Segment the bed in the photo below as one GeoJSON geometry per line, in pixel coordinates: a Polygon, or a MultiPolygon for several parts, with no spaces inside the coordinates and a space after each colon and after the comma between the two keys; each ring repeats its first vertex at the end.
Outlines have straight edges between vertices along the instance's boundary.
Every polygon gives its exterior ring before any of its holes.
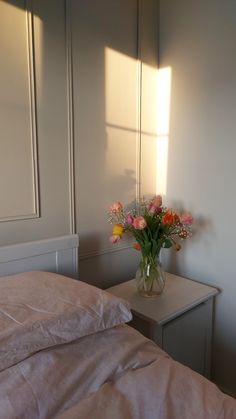
{"type": "Polygon", "coordinates": [[[132,318],[128,303],[104,291],[77,279],[77,271],[78,237],[74,235],[27,244],[10,246],[0,249],[0,322],[0,419],[7,419],[139,419],[232,419],[236,418],[236,401],[223,393],[210,381],[173,360],[157,346],[127,324],[132,318]]]}

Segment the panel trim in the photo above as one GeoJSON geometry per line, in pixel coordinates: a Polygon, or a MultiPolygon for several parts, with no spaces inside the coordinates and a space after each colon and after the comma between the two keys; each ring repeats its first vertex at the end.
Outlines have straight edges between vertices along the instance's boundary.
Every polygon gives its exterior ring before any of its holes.
{"type": "Polygon", "coordinates": [[[28,61],[29,90],[30,121],[31,127],[31,143],[32,165],[32,172],[33,194],[33,211],[32,213],[17,215],[19,216],[12,216],[0,217],[0,222],[4,222],[18,220],[22,220],[36,218],[40,218],[39,190],[38,167],[37,137],[37,128],[36,105],[36,84],[35,71],[34,48],[34,40],[33,21],[32,4],[32,0],[26,0],[25,3],[26,25],[27,39],[28,61]]]}
{"type": "Polygon", "coordinates": [[[102,256],[107,254],[120,252],[124,250],[131,249],[133,248],[132,245],[124,245],[114,248],[108,248],[100,250],[93,250],[81,253],[80,252],[79,259],[82,260],[88,259],[92,258],[102,256]]]}
{"type": "Polygon", "coordinates": [[[76,223],[75,216],[75,175],[74,152],[74,115],[73,111],[74,107],[73,86],[73,68],[72,45],[72,39],[71,16],[71,7],[70,0],[65,0],[66,41],[67,77],[67,92],[68,114],[67,113],[68,121],[68,144],[69,166],[69,190],[70,212],[70,233],[73,234],[75,233],[75,227],[76,223]]]}
{"type": "Polygon", "coordinates": [[[29,63],[28,61],[29,69],[29,78],[30,86],[29,84],[30,98],[30,106],[31,128],[32,154],[33,160],[32,159],[33,169],[33,174],[34,196],[34,210],[33,217],[37,219],[40,215],[39,210],[39,190],[38,167],[38,163],[37,140],[38,142],[37,133],[37,127],[36,90],[36,75],[35,70],[34,47],[34,37],[33,16],[31,4],[32,0],[26,0],[26,10],[27,25],[28,47],[28,51],[29,63]]]}
{"type": "Polygon", "coordinates": [[[141,158],[142,136],[142,62],[141,39],[141,0],[137,0],[137,111],[136,109],[137,115],[137,130],[136,163],[137,184],[136,187],[136,200],[140,200],[141,196],[141,165],[142,163],[141,158]]]}
{"type": "Polygon", "coordinates": [[[63,236],[35,241],[22,243],[1,247],[0,258],[0,276],[12,275],[16,273],[37,270],[45,270],[73,276],[77,277],[78,273],[78,257],[79,239],[78,235],[66,235],[68,236],[63,236]]]}

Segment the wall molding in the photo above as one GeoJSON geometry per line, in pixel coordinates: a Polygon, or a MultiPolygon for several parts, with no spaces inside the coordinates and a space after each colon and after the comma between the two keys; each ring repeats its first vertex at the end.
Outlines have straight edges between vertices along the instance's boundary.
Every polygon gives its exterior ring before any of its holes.
{"type": "Polygon", "coordinates": [[[14,216],[8,216],[0,217],[0,222],[12,221],[17,220],[23,220],[35,218],[40,218],[40,212],[39,191],[38,168],[37,136],[36,97],[36,82],[35,71],[34,48],[34,36],[33,21],[32,4],[32,0],[26,0],[25,3],[26,27],[27,41],[28,65],[29,99],[30,126],[31,134],[31,144],[32,166],[32,175],[33,197],[33,212],[14,216]]]}
{"type": "Polygon", "coordinates": [[[66,49],[67,71],[67,105],[68,113],[67,111],[68,122],[68,146],[69,168],[69,188],[70,222],[70,233],[73,234],[75,233],[75,227],[76,223],[75,216],[75,173],[74,150],[74,114],[73,110],[74,108],[73,85],[73,67],[72,44],[72,39],[71,16],[71,5],[70,0],[65,0],[65,14],[66,36],[66,49]]]}
{"type": "Polygon", "coordinates": [[[129,249],[133,249],[132,245],[125,245],[121,246],[112,248],[108,248],[99,250],[93,250],[86,252],[84,252],[80,253],[79,258],[80,260],[91,259],[89,258],[99,257],[107,254],[120,252],[129,249]]]}
{"type": "Polygon", "coordinates": [[[137,106],[136,110],[137,114],[137,132],[136,163],[136,174],[137,178],[136,193],[136,200],[140,200],[141,188],[141,157],[142,135],[142,65],[141,42],[141,0],[137,0],[137,106]]]}

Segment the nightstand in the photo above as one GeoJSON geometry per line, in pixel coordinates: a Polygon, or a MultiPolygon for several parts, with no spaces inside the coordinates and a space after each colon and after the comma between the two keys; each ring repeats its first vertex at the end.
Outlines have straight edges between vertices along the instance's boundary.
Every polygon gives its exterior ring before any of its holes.
{"type": "Polygon", "coordinates": [[[218,294],[218,290],[212,287],[199,283],[195,281],[168,273],[166,273],[166,282],[164,290],[162,294],[154,298],[146,298],[138,295],[134,279],[107,289],[107,291],[117,296],[129,301],[133,315],[133,319],[130,325],[155,342],[173,358],[210,379],[211,359],[211,349],[213,318],[213,309],[214,297],[218,294]]]}

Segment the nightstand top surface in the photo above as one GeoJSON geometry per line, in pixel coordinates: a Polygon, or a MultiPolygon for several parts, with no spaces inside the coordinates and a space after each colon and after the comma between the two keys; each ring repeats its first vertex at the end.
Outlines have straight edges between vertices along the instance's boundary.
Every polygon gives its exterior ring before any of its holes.
{"type": "Polygon", "coordinates": [[[130,304],[131,308],[134,313],[147,320],[152,321],[161,325],[205,301],[219,293],[217,289],[207,285],[188,279],[165,272],[166,280],[164,292],[156,297],[142,297],[137,293],[135,279],[130,280],[105,290],[116,296],[127,300],[130,304]]]}

